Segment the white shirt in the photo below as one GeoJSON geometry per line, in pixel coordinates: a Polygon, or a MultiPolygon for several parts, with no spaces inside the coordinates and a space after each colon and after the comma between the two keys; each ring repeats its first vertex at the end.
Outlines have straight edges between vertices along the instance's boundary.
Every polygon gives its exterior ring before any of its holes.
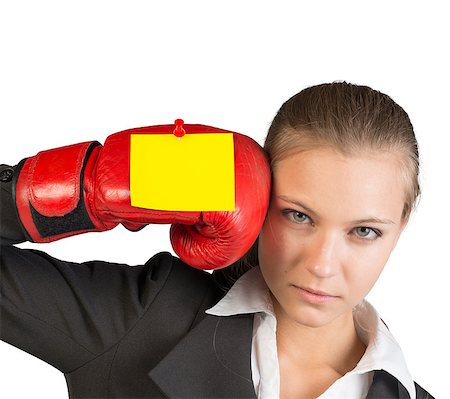
{"type": "MultiPolygon", "coordinates": [[[[258,267],[254,267],[239,278],[225,296],[213,307],[205,312],[217,316],[226,316],[250,313],[254,313],[253,334],[251,356],[252,379],[258,399],[271,399],[279,397],[280,381],[276,339],[276,319],[269,290],[258,267]]],[[[377,312],[369,302],[365,300],[354,309],[353,315],[357,332],[360,338],[367,347],[365,352],[356,367],[333,383],[318,399],[355,398],[365,398],[372,382],[374,371],[383,369],[392,375],[404,385],[412,399],[416,399],[414,382],[407,368],[401,348],[380,318],[377,312]]]]}

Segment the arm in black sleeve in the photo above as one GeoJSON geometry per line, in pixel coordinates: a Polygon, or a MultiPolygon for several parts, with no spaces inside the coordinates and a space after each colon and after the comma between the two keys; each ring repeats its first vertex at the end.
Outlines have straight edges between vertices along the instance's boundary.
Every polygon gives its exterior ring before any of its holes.
{"type": "Polygon", "coordinates": [[[168,252],[156,255],[144,265],[132,266],[96,261],[86,262],[80,264],[58,260],[41,251],[17,248],[3,245],[1,249],[0,264],[0,317],[0,338],[5,341],[43,360],[66,373],[90,361],[116,343],[140,320],[162,287],[172,267],[172,257],[168,252]]]}

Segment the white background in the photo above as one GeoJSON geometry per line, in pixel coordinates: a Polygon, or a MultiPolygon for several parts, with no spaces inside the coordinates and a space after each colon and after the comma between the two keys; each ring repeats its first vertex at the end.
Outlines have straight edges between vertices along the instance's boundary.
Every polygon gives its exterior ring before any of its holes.
{"type": "MultiPolygon", "coordinates": [[[[379,281],[369,297],[401,344],[413,377],[438,398],[448,397],[449,319],[449,222],[450,146],[448,117],[450,113],[448,18],[443,2],[385,1],[370,2],[352,1],[171,1],[16,1],[0,2],[0,162],[13,164],[41,150],[94,139],[103,142],[109,134],[132,127],[170,123],[181,117],[185,122],[207,124],[248,134],[262,144],[269,124],[282,102],[306,86],[338,80],[367,85],[387,93],[408,111],[415,128],[422,155],[422,200],[379,281]]],[[[150,226],[138,233],[130,233],[120,227],[102,234],[91,233],[44,245],[29,244],[62,259],[78,261],[98,259],[136,264],[144,262],[157,251],[170,249],[167,226],[150,226]]],[[[66,398],[67,392],[63,375],[45,363],[6,344],[0,343],[0,398],[66,398]]]]}

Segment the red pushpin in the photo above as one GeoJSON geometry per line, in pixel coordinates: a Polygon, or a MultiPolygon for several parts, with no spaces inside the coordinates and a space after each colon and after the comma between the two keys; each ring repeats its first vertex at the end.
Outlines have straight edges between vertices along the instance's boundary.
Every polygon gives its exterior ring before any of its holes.
{"type": "Polygon", "coordinates": [[[173,133],[176,137],[181,138],[186,133],[183,127],[184,121],[181,119],[176,119],[175,122],[175,128],[173,132],[173,133]]]}

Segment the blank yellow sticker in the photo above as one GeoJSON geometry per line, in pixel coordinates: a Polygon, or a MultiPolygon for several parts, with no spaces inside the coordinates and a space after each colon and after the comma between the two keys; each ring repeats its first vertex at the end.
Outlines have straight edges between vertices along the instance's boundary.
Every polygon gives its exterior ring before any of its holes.
{"type": "Polygon", "coordinates": [[[199,134],[191,133],[179,138],[172,134],[132,134],[130,140],[130,189],[131,205],[144,208],[152,209],[178,211],[231,211],[235,209],[235,199],[234,146],[232,133],[205,133],[199,134]]]}

